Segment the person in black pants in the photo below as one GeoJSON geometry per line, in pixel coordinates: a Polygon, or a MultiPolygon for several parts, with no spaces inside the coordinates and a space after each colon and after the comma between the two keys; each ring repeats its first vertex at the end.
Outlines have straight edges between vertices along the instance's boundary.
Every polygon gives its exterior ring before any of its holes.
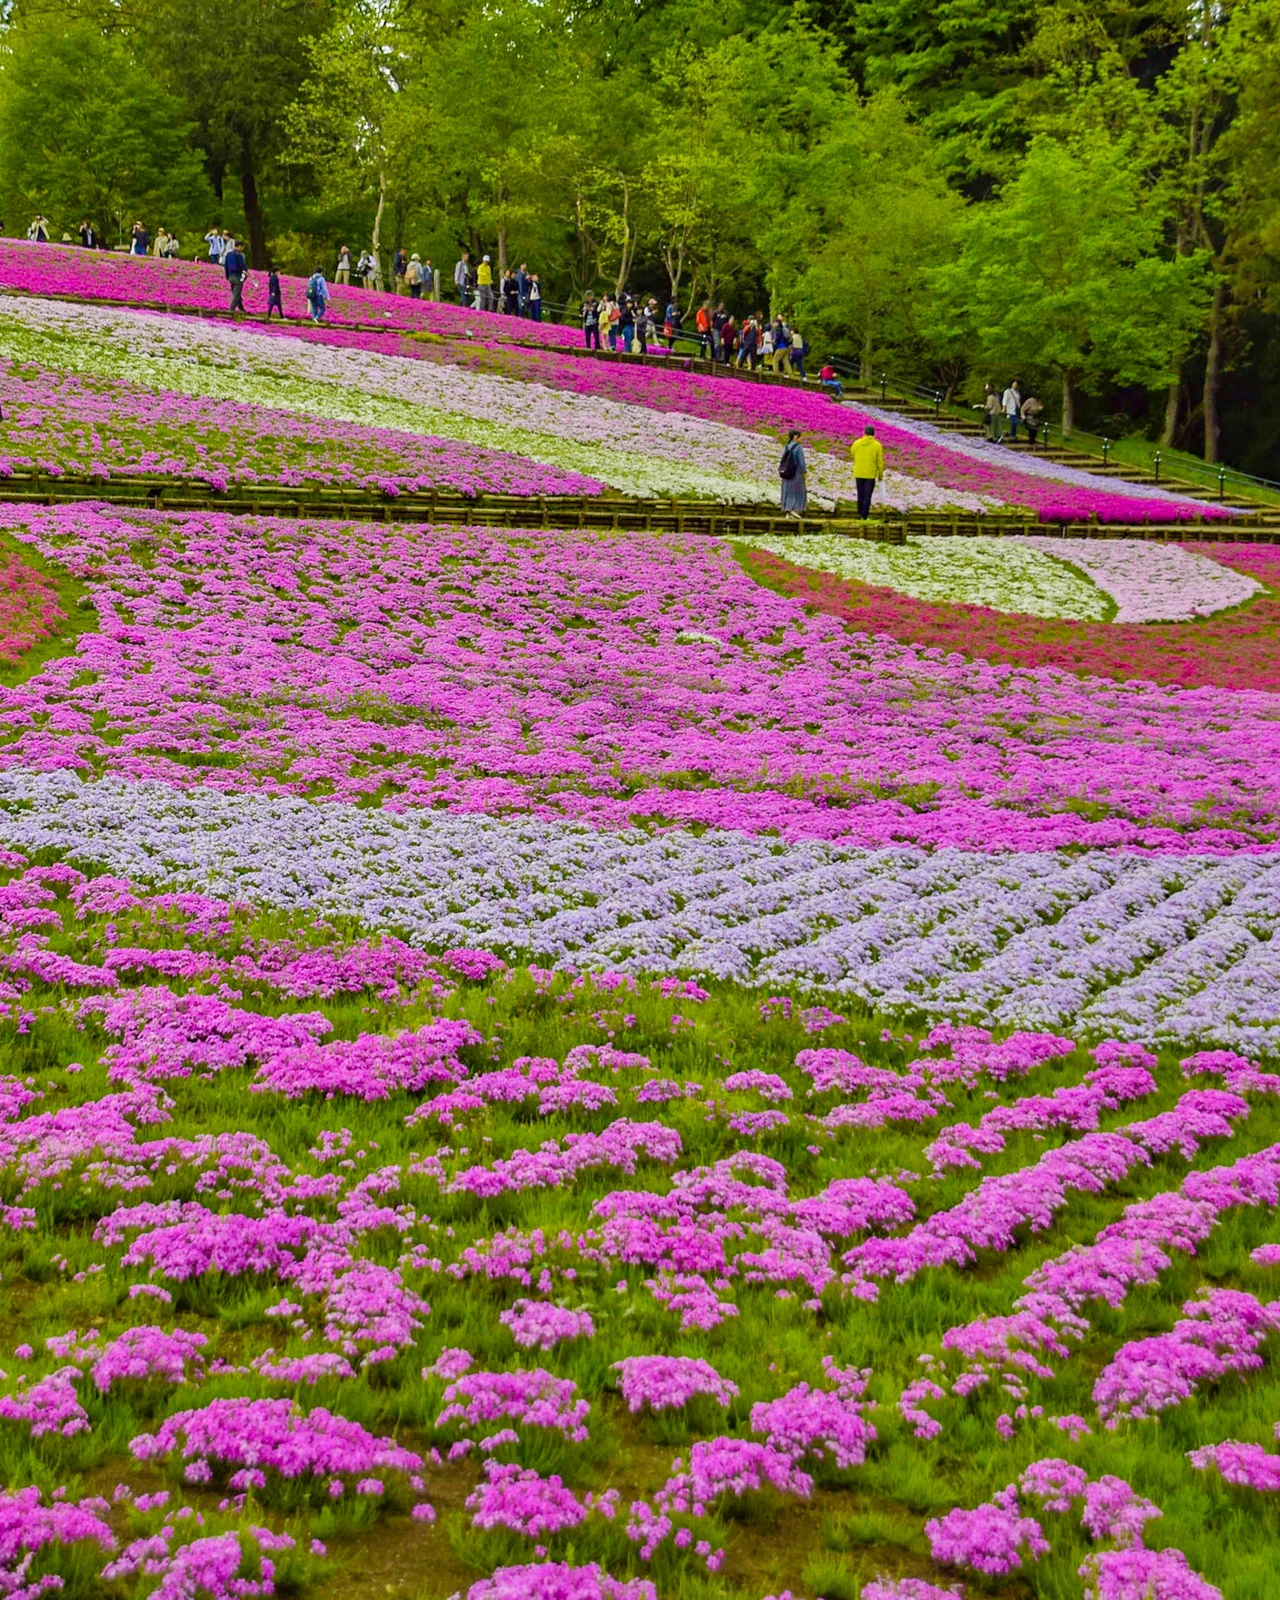
{"type": "Polygon", "coordinates": [[[601,346],[599,323],[599,306],[594,295],[589,293],[584,300],[582,312],[582,323],[585,347],[599,350],[601,346]]]}

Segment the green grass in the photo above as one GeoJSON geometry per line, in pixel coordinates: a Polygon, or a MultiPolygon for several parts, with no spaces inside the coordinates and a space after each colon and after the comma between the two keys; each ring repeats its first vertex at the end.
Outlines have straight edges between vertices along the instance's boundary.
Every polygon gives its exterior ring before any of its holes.
{"type": "MultiPolygon", "coordinates": [[[[1280,1372],[1272,1366],[1226,1380],[1154,1423],[1101,1430],[1089,1396],[1095,1375],[1122,1341],[1172,1326],[1182,1303],[1208,1282],[1274,1295],[1273,1275],[1249,1263],[1249,1250],[1276,1232],[1265,1208],[1230,1213],[1196,1259],[1178,1255],[1156,1287],[1132,1294],[1122,1311],[1099,1310],[1087,1340],[1051,1383],[1032,1380],[1030,1402],[1092,1418],[1096,1433],[1076,1445],[1043,1423],[1007,1442],[994,1427],[1007,1402],[995,1387],[934,1407],[945,1426],[936,1440],[916,1440],[894,1403],[952,1323],[1008,1311],[1033,1267],[1115,1220],[1126,1204],[1179,1186],[1188,1169],[1178,1157],[1159,1158],[1103,1194],[1074,1196],[1046,1233],[967,1269],[928,1272],[865,1303],[829,1290],[817,1315],[765,1285],[733,1281],[738,1314],[707,1333],[684,1332],[646,1289],[644,1264],[600,1263],[555,1241],[599,1227],[595,1204],[620,1188],[669,1189],[671,1170],[643,1161],[632,1179],[611,1167],[584,1171],[574,1184],[482,1201],[408,1174],[388,1202],[415,1208],[411,1233],[446,1265],[507,1227],[545,1231],[558,1299],[592,1309],[596,1338],[520,1355],[497,1317],[525,1287],[425,1268],[405,1275],[432,1305],[416,1346],[386,1365],[299,1392],[303,1406],[323,1405],[425,1453],[458,1437],[436,1425],[444,1384],[419,1374],[444,1346],[466,1346],[482,1366],[541,1365],[576,1382],[592,1408],[587,1444],[527,1428],[516,1458],[583,1491],[617,1487],[624,1506],[655,1491],[695,1438],[749,1430],[751,1405],[799,1382],[822,1383],[821,1356],[871,1369],[877,1439],[864,1466],[844,1473],[820,1466],[811,1502],[760,1499],[736,1515],[724,1506],[706,1533],[729,1553],[719,1574],[667,1548],[653,1565],[661,1596],[697,1600],[792,1591],[808,1600],[853,1600],[876,1571],[935,1577],[923,1531],[927,1518],[986,1499],[1040,1455],[1059,1455],[1126,1478],[1164,1509],[1156,1543],[1176,1545],[1233,1600],[1269,1600],[1280,1510],[1189,1468],[1185,1451],[1227,1437],[1265,1441],[1280,1410],[1280,1372]],[[613,1390],[613,1362],[658,1350],[706,1357],[740,1390],[728,1413],[709,1403],[658,1418],[630,1415],[613,1390]]],[[[435,1012],[469,1018],[489,1041],[466,1052],[472,1072],[605,1039],[647,1056],[663,1077],[698,1082],[726,1110],[760,1105],[718,1087],[729,1070],[751,1066],[778,1073],[793,1087],[792,1127],[749,1146],[786,1164],[792,1195],[815,1194],[836,1178],[927,1169],[920,1152],[936,1130],[928,1125],[814,1138],[796,1052],[819,1042],[852,1051],[868,1063],[901,1069],[916,1049],[905,1025],[828,997],[850,1019],[814,1041],[795,1020],[760,1020],[761,994],[713,983],[706,1003],[558,977],[547,986],[524,974],[461,986],[436,1008],[424,991],[394,1005],[368,992],[292,1001],[251,981],[238,981],[239,1005],[267,1014],[321,1010],[340,1038],[413,1027],[435,1012]],[[671,1030],[677,1009],[695,1025],[671,1030]]],[[[174,1322],[207,1334],[211,1353],[239,1365],[269,1346],[294,1355],[324,1346],[264,1312],[282,1293],[275,1279],[208,1277],[170,1284],[173,1309],[127,1295],[147,1274],[93,1241],[95,1221],[121,1204],[197,1197],[200,1166],[176,1157],[157,1166],[149,1189],[124,1193],[87,1174],[82,1158],[26,1192],[13,1159],[0,1172],[0,1201],[36,1206],[38,1230],[0,1235],[0,1350],[74,1328],[113,1331],[144,1321],[174,1322]]],[[[742,1147],[699,1099],[646,1108],[628,1097],[646,1073],[603,1074],[621,1104],[590,1115],[540,1117],[528,1107],[492,1106],[446,1132],[403,1122],[420,1097],[294,1102],[250,1092],[245,1070],[165,1081],[171,1120],[141,1131],[140,1138],[189,1139],[229,1131],[256,1138],[293,1171],[319,1171],[309,1152],[322,1129],[349,1129],[356,1174],[407,1162],[448,1142],[447,1170],[607,1125],[614,1116],[660,1117],[681,1133],[684,1169],[708,1165],[742,1147]]],[[[427,1469],[428,1491],[440,1514],[433,1527],[411,1521],[403,1511],[268,1490],[251,1516],[295,1534],[289,1584],[309,1593],[373,1600],[387,1593],[441,1600],[502,1560],[533,1559],[527,1541],[475,1531],[462,1505],[479,1476],[476,1457],[427,1469]],[[330,1546],[325,1561],[305,1555],[312,1537],[330,1546]]],[[[127,1443],[166,1414],[222,1395],[287,1393],[252,1375],[233,1374],[179,1390],[133,1385],[88,1400],[91,1434],[31,1442],[16,1424],[0,1422],[7,1482],[109,1492],[117,1481],[171,1489],[215,1518],[220,1492],[185,1489],[172,1469],[133,1465],[127,1443]]],[[[23,999],[29,1032],[0,1017],[0,1069],[43,1093],[28,1115],[82,1105],[108,1093],[102,1021],[72,996],[38,988],[23,999]]],[[[94,963],[109,945],[214,947],[227,958],[285,940],[311,947],[356,931],[315,929],[295,917],[239,912],[214,940],[191,930],[181,909],[123,911],[78,919],[60,897],[61,928],[46,928],[53,949],[94,963]]],[[[1044,1518],[1054,1553],[1024,1577],[974,1593],[1074,1598],[1087,1543],[1072,1518],[1044,1518]]],[[[619,1576],[643,1571],[619,1517],[549,1541],[553,1559],[598,1560],[619,1576]]],[[[1280,1140],[1280,1108],[1260,1101],[1231,1144],[1208,1143],[1193,1165],[1208,1168],[1280,1140]]],[[[1002,1100],[1081,1081],[1092,1062],[1082,1049],[999,1091],[1002,1100]]],[[[980,1175],[965,1170],[911,1185],[920,1217],[960,1201],[980,1175]]],[[[1109,1128],[1172,1106],[1185,1087],[1173,1058],[1162,1060],[1158,1095],[1102,1120],[1109,1128]]],[[[1064,1139],[1019,1133],[983,1173],[1014,1173],[1064,1139]]],[[[947,1120],[975,1121],[992,1105],[984,1085],[951,1090],[947,1120]]],[[[390,1266],[407,1246],[387,1227],[362,1238],[361,1252],[390,1266]]],[[[5,1358],[10,1393],[19,1371],[48,1371],[50,1357],[19,1363],[5,1358]]],[[[213,1209],[251,1206],[251,1190],[224,1198],[199,1192],[213,1209]]],[[[749,1235],[728,1250],[761,1247],[749,1235]]]]}

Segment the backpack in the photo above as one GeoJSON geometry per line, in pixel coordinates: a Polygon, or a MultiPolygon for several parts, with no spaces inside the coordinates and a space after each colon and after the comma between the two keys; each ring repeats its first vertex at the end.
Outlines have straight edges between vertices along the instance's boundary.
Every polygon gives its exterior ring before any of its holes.
{"type": "Polygon", "coordinates": [[[789,481],[795,478],[797,474],[797,464],[795,453],[789,445],[784,450],[778,467],[779,477],[783,480],[789,481]]]}

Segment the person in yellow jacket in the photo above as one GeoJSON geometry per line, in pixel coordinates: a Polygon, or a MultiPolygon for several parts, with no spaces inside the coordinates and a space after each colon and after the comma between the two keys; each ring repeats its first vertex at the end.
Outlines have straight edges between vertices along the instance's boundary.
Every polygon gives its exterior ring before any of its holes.
{"type": "Polygon", "coordinates": [[[476,278],[479,301],[478,309],[493,311],[495,306],[492,269],[489,255],[485,254],[478,268],[476,278]]]}
{"type": "Polygon", "coordinates": [[[885,464],[883,448],[876,436],[873,424],[867,424],[863,435],[856,439],[851,446],[859,518],[865,520],[869,517],[875,485],[883,483],[885,464]]]}

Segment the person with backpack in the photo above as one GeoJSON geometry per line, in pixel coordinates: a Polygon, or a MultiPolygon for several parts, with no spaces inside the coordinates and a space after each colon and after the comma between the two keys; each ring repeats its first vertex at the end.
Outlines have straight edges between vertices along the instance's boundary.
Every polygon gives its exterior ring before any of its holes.
{"type": "Polygon", "coordinates": [[[317,267],[307,282],[306,295],[311,320],[317,324],[321,322],[330,299],[330,291],[321,269],[317,267]]]}
{"type": "Polygon", "coordinates": [[[883,448],[875,435],[874,425],[867,424],[863,435],[856,439],[850,447],[853,464],[859,519],[868,520],[873,496],[877,484],[883,484],[885,465],[883,448]]]}
{"type": "Polygon", "coordinates": [[[405,275],[405,279],[409,296],[414,299],[420,299],[423,291],[424,271],[419,254],[414,253],[410,258],[405,275]]]}
{"type": "Polygon", "coordinates": [[[784,514],[797,520],[801,519],[807,506],[806,463],[804,452],[800,442],[801,430],[791,430],[778,467],[781,484],[781,508],[784,514]]]}

